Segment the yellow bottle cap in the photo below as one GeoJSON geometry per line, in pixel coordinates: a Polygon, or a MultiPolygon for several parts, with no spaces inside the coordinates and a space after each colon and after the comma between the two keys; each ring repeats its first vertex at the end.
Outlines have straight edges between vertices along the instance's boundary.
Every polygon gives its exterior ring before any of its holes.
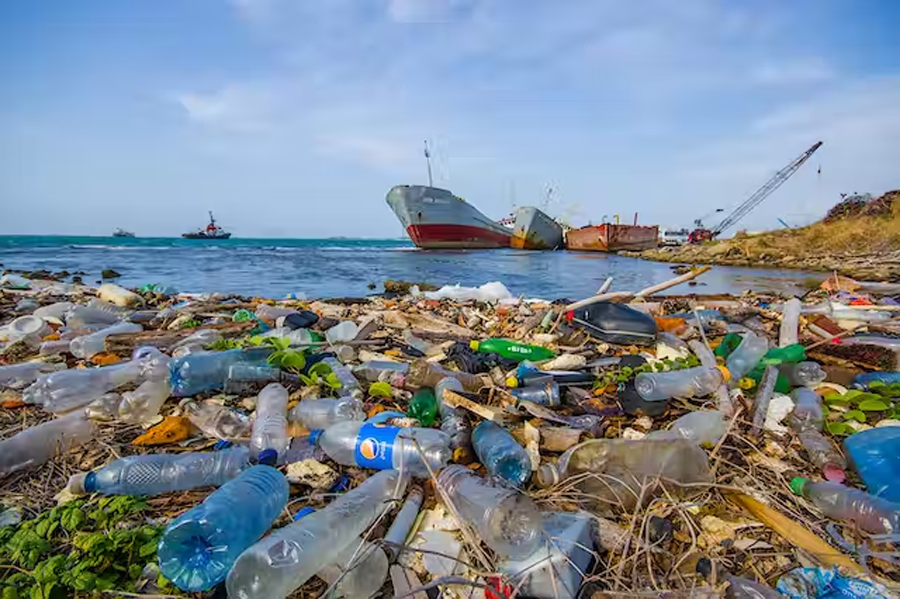
{"type": "Polygon", "coordinates": [[[469,345],[472,350],[477,351],[480,344],[477,340],[472,340],[469,345]]]}
{"type": "Polygon", "coordinates": [[[515,376],[511,376],[506,379],[506,384],[508,388],[517,388],[518,386],[518,380],[515,376]]]}
{"type": "Polygon", "coordinates": [[[731,379],[731,373],[726,367],[721,365],[717,365],[716,367],[722,374],[724,383],[728,383],[731,379]]]}

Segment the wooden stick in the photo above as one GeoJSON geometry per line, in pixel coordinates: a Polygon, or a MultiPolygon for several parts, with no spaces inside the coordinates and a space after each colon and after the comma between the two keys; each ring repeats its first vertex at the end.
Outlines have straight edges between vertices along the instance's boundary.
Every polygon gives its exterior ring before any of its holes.
{"type": "Polygon", "coordinates": [[[609,290],[611,286],[613,281],[613,277],[608,277],[600,287],[597,291],[595,295],[601,295],[605,293],[609,290]]]}
{"type": "Polygon", "coordinates": [[[445,389],[442,398],[445,404],[454,408],[458,407],[469,411],[477,415],[482,418],[501,424],[509,420],[509,416],[501,409],[493,407],[481,405],[449,389],[445,389]]]}
{"type": "Polygon", "coordinates": [[[670,288],[693,279],[710,270],[711,266],[706,265],[691,271],[685,274],[670,280],[644,289],[635,293],[623,292],[616,292],[596,295],[592,297],[572,303],[565,308],[566,311],[574,310],[594,303],[599,301],[608,300],[632,298],[642,298],[670,288]]]}

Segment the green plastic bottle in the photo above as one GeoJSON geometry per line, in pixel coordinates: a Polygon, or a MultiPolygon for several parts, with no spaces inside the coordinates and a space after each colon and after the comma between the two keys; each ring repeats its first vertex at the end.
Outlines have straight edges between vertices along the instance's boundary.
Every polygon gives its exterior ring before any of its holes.
{"type": "Polygon", "coordinates": [[[794,344],[781,348],[773,348],[767,351],[761,362],[762,365],[778,365],[784,363],[794,363],[804,361],[807,359],[804,345],[799,344],[794,344]]]}
{"type": "Polygon", "coordinates": [[[512,360],[522,361],[527,360],[536,362],[551,359],[556,355],[553,352],[543,347],[520,343],[510,340],[495,338],[490,338],[482,341],[470,341],[470,347],[474,350],[483,353],[493,353],[512,360]]]}
{"type": "Polygon", "coordinates": [[[409,404],[408,415],[413,418],[417,419],[423,427],[429,427],[434,424],[438,409],[437,401],[433,389],[429,388],[420,388],[413,396],[409,404]]]}

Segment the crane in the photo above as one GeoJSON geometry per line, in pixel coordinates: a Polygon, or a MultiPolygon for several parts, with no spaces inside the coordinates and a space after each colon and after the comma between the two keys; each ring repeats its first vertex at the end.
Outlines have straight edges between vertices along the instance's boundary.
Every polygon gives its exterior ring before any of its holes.
{"type": "Polygon", "coordinates": [[[695,229],[689,236],[689,242],[696,243],[712,240],[727,229],[736,224],[785,182],[822,146],[823,142],[819,141],[779,171],[763,185],[744,201],[730,214],[712,229],[700,228],[695,229]]]}

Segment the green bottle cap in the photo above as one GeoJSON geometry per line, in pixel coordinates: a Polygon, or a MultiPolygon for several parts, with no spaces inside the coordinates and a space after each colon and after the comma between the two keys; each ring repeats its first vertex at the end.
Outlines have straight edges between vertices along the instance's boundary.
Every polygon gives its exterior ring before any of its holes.
{"type": "Polygon", "coordinates": [[[476,340],[472,340],[469,345],[472,350],[477,351],[480,344],[480,342],[476,340]]]}
{"type": "Polygon", "coordinates": [[[790,488],[793,493],[798,496],[802,496],[804,488],[809,481],[805,478],[800,477],[796,477],[791,480],[790,484],[790,488]]]}

